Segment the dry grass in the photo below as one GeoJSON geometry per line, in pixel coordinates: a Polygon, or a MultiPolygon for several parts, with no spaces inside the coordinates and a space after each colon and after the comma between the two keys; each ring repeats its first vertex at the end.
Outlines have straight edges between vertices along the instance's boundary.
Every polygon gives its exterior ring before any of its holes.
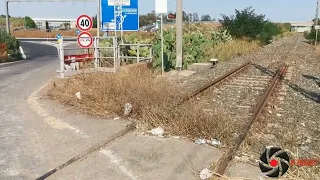
{"type": "MultiPolygon", "coordinates": [[[[20,17],[18,18],[10,18],[10,27],[15,28],[24,27],[24,18],[20,17]]],[[[0,18],[0,28],[1,26],[5,27],[6,25],[6,18],[0,18]]]]}
{"type": "MultiPolygon", "coordinates": [[[[11,33],[14,37],[18,37],[22,38],[26,37],[35,38],[55,38],[56,34],[60,34],[65,37],[74,37],[76,36],[76,32],[75,28],[70,30],[52,31],[48,33],[48,32],[41,30],[26,30],[12,31],[11,33]]],[[[140,35],[147,38],[148,37],[153,37],[154,35],[154,33],[146,32],[136,32],[140,35]]],[[[97,35],[97,30],[94,28],[89,31],[93,37],[97,35]]],[[[132,32],[124,32],[124,34],[129,34],[132,32]]],[[[100,32],[100,35],[103,35],[104,32],[100,32]]]]}
{"type": "Polygon", "coordinates": [[[217,58],[221,61],[229,60],[236,57],[250,53],[260,48],[261,47],[258,41],[251,41],[251,42],[244,40],[235,40],[225,43],[221,43],[213,47],[206,51],[208,56],[210,57],[217,58]]]}
{"type": "Polygon", "coordinates": [[[101,73],[91,74],[84,74],[68,79],[60,79],[56,80],[51,84],[47,93],[50,98],[60,101],[61,103],[77,107],[83,112],[87,114],[102,117],[109,117],[113,115],[122,115],[125,103],[131,103],[133,106],[133,111],[130,115],[132,118],[137,119],[137,127],[142,131],[159,126],[163,127],[168,134],[172,135],[183,136],[189,138],[203,137],[204,138],[219,138],[224,139],[228,137],[232,131],[232,126],[226,124],[225,117],[219,117],[218,114],[212,115],[203,112],[203,109],[194,105],[194,102],[190,102],[176,108],[172,107],[175,102],[181,98],[178,88],[165,80],[148,72],[127,71],[116,74],[105,74],[101,73]],[[77,99],[75,95],[78,91],[81,92],[81,100],[77,99]]]}

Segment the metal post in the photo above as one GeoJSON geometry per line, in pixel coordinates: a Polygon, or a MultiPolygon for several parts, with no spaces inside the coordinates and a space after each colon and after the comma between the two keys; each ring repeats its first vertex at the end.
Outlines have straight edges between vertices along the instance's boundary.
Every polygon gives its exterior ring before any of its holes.
{"type": "Polygon", "coordinates": [[[137,48],[137,63],[139,63],[140,59],[140,43],[138,43],[137,48]]]}
{"type": "Polygon", "coordinates": [[[100,21],[101,11],[101,0],[97,0],[98,4],[98,8],[97,12],[98,10],[97,17],[97,37],[100,37],[100,27],[101,29],[100,23],[101,19],[100,21]]]}
{"type": "Polygon", "coordinates": [[[149,54],[150,58],[150,61],[148,62],[152,62],[153,61],[152,56],[153,58],[152,53],[153,53],[152,49],[152,45],[149,50],[150,56],[149,54]]]}
{"type": "Polygon", "coordinates": [[[60,54],[59,52],[60,58],[60,77],[63,78],[64,78],[64,70],[65,66],[64,61],[64,52],[63,41],[63,37],[60,38],[59,48],[60,54]]]}
{"type": "Polygon", "coordinates": [[[10,26],[9,15],[9,11],[8,2],[9,4],[8,0],[5,0],[5,4],[6,18],[6,30],[9,35],[10,33],[10,26]]]}
{"type": "Polygon", "coordinates": [[[178,71],[181,71],[182,69],[182,32],[182,23],[183,19],[182,8],[182,0],[176,0],[176,67],[178,71]]]}
{"type": "Polygon", "coordinates": [[[111,38],[113,39],[113,47],[114,53],[113,51],[114,61],[114,72],[118,71],[117,70],[117,47],[116,49],[117,46],[115,37],[111,38]]]}
{"type": "Polygon", "coordinates": [[[160,22],[161,30],[161,58],[162,62],[161,60],[162,64],[162,76],[164,72],[164,44],[163,29],[163,15],[161,12],[161,24],[160,22]]]}
{"type": "Polygon", "coordinates": [[[318,15],[319,1],[320,0],[317,0],[316,15],[315,22],[316,20],[315,25],[316,34],[315,43],[315,47],[317,45],[318,31],[317,27],[316,27],[318,24],[318,19],[319,21],[318,15]]]}
{"type": "Polygon", "coordinates": [[[98,38],[100,37],[95,37],[94,40],[94,59],[95,57],[94,62],[94,67],[97,68],[98,66],[98,38]]]}

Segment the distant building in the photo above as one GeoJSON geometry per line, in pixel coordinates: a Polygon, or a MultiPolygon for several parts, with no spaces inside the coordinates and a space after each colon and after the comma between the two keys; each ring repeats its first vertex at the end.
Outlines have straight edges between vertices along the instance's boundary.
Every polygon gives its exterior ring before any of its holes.
{"type": "Polygon", "coordinates": [[[70,28],[76,28],[76,19],[60,19],[56,18],[56,19],[38,18],[33,18],[34,21],[39,29],[46,29],[46,20],[48,23],[50,28],[54,29],[55,28],[59,28],[61,24],[65,23],[69,23],[70,24],[70,28]]]}
{"type": "Polygon", "coordinates": [[[314,22],[310,21],[311,22],[289,22],[291,25],[291,31],[293,32],[297,32],[301,33],[306,31],[310,32],[313,26],[314,26],[314,22]]]}

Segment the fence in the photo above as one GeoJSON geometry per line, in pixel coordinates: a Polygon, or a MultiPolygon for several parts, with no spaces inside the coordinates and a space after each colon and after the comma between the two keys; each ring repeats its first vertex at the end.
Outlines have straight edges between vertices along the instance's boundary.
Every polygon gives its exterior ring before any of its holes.
{"type": "Polygon", "coordinates": [[[152,45],[150,44],[119,44],[119,48],[118,51],[119,57],[121,60],[121,62],[124,62],[135,63],[131,60],[135,60],[138,63],[142,61],[152,62],[152,45]]]}
{"type": "MultiPolygon", "coordinates": [[[[138,63],[143,61],[146,62],[152,62],[152,44],[118,44],[116,37],[93,37],[93,45],[87,48],[73,47],[75,48],[68,48],[64,47],[64,42],[63,38],[60,39],[59,50],[60,68],[59,72],[61,77],[69,76],[83,72],[101,71],[106,72],[116,72],[120,70],[121,62],[126,64],[129,62],[131,65],[134,61],[138,63]]],[[[72,40],[76,41],[77,37],[72,40]]],[[[68,40],[70,41],[70,37],[68,40]]]]}

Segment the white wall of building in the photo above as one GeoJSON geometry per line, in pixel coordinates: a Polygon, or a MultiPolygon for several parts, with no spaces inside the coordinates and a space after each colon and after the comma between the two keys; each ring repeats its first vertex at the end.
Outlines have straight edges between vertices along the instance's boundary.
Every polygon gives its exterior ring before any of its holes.
{"type": "Polygon", "coordinates": [[[76,19],[49,19],[35,18],[33,19],[39,29],[45,29],[46,27],[46,21],[48,22],[49,26],[53,26],[56,27],[60,25],[61,24],[66,23],[70,23],[70,28],[76,28],[76,19]]]}

